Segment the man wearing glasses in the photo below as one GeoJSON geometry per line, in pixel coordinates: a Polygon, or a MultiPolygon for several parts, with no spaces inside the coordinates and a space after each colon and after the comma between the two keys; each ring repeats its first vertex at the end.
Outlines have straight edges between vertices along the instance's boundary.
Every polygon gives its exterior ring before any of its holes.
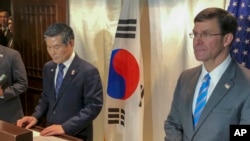
{"type": "Polygon", "coordinates": [[[228,141],[230,136],[230,125],[235,124],[250,124],[250,71],[237,63],[236,61],[231,58],[229,52],[231,43],[234,39],[237,28],[237,20],[228,12],[219,8],[207,8],[200,12],[194,19],[194,24],[193,33],[189,34],[193,41],[193,47],[195,56],[197,60],[202,62],[202,65],[183,71],[178,80],[175,90],[170,112],[164,124],[165,135],[165,141],[228,141]]]}

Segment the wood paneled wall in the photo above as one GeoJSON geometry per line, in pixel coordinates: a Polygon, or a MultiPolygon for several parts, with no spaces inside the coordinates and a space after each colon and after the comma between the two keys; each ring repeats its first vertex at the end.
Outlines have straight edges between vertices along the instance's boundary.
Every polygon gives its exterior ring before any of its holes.
{"type": "Polygon", "coordinates": [[[13,18],[14,28],[14,48],[20,52],[24,62],[26,69],[28,77],[29,85],[28,91],[22,96],[22,101],[25,115],[29,115],[33,113],[39,99],[41,95],[43,86],[42,85],[42,75],[43,67],[44,63],[51,59],[50,58],[47,52],[46,47],[43,36],[44,32],[49,25],[55,22],[61,22],[68,23],[68,0],[11,0],[11,6],[13,18]]]}

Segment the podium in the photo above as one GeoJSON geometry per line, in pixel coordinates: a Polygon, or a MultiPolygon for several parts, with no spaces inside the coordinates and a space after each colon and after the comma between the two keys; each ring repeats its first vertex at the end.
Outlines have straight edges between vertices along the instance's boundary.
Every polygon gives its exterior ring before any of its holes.
{"type": "Polygon", "coordinates": [[[41,130],[42,132],[43,128],[38,126],[34,126],[33,128],[29,129],[22,128],[10,123],[0,120],[0,140],[7,141],[40,141],[44,140],[49,141],[82,141],[84,140],[75,137],[64,134],[63,135],[47,136],[39,136],[41,130]],[[36,134],[37,134],[39,135],[35,135],[36,134]]]}
{"type": "MultiPolygon", "coordinates": [[[[84,140],[75,137],[64,134],[62,135],[58,135],[45,137],[41,136],[39,137],[35,137],[34,132],[33,135],[33,141],[37,141],[35,140],[39,141],[43,138],[46,138],[46,141],[49,140],[54,141],[58,140],[59,141],[82,141],[84,140]]],[[[35,127],[31,128],[31,131],[39,132],[43,130],[43,128],[39,126],[33,126],[35,127]]]]}
{"type": "Polygon", "coordinates": [[[29,130],[22,128],[16,126],[16,125],[0,120],[0,138],[1,138],[0,140],[7,141],[33,141],[32,132],[29,130]]]}

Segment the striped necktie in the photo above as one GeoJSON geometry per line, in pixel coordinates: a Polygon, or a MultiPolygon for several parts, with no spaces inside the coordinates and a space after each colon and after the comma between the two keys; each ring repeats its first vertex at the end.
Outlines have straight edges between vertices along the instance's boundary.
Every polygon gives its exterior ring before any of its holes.
{"type": "Polygon", "coordinates": [[[61,84],[63,80],[63,70],[65,66],[64,64],[59,64],[59,70],[57,76],[56,82],[55,93],[56,99],[57,97],[57,96],[59,92],[61,84]]]}
{"type": "Polygon", "coordinates": [[[207,94],[210,81],[210,75],[208,74],[207,73],[203,79],[203,81],[199,91],[198,96],[196,102],[195,108],[193,116],[193,119],[194,127],[196,126],[198,122],[202,112],[206,104],[207,98],[207,94]]]}

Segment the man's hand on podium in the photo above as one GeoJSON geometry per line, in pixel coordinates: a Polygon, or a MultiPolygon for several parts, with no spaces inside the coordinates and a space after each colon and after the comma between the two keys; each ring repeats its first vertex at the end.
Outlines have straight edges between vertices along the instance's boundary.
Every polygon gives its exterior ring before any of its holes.
{"type": "Polygon", "coordinates": [[[65,132],[61,125],[52,125],[50,126],[49,126],[41,131],[40,135],[43,136],[59,135],[65,134],[65,132]]]}
{"type": "MultiPolygon", "coordinates": [[[[47,136],[56,135],[60,135],[65,134],[65,132],[63,128],[62,129],[62,125],[52,125],[50,126],[49,126],[42,130],[40,133],[41,136],[47,136]]],[[[31,116],[25,116],[21,119],[17,120],[17,125],[18,127],[22,127],[28,129],[32,127],[37,124],[38,120],[35,117],[31,116]]]]}
{"type": "Polygon", "coordinates": [[[21,119],[17,120],[17,125],[18,127],[22,127],[28,129],[37,124],[38,121],[35,117],[31,116],[25,116],[21,119]]]}

